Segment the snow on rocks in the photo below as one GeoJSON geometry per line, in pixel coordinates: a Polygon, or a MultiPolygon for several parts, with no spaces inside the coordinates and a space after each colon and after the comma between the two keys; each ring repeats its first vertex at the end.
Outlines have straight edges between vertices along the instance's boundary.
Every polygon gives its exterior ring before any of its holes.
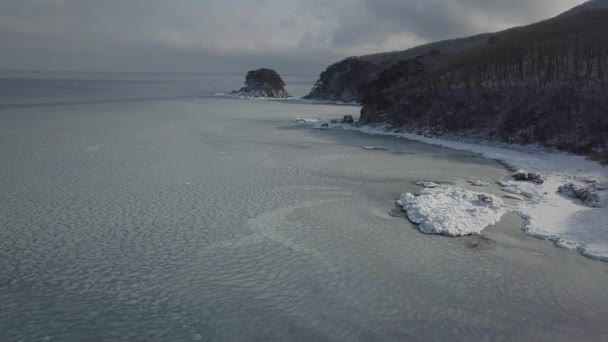
{"type": "Polygon", "coordinates": [[[513,181],[499,181],[497,182],[501,187],[506,188],[516,188],[518,185],[518,183],[513,181]]]}
{"type": "Polygon", "coordinates": [[[512,194],[519,195],[523,192],[516,187],[505,187],[501,189],[501,190],[507,193],[512,194]]]}
{"type": "Polygon", "coordinates": [[[407,214],[408,218],[414,223],[419,225],[419,229],[426,234],[439,234],[454,236],[478,235],[487,227],[497,223],[506,212],[503,201],[499,198],[492,195],[479,193],[451,186],[439,186],[441,187],[423,189],[418,196],[410,193],[403,194],[397,202],[407,214]]]}
{"type": "Polygon", "coordinates": [[[478,200],[488,205],[493,206],[494,204],[494,197],[490,195],[482,194],[478,194],[478,200]]]}
{"type": "Polygon", "coordinates": [[[522,201],[524,200],[524,198],[518,195],[510,193],[508,193],[502,196],[505,198],[512,199],[522,201]]]}
{"type": "Polygon", "coordinates": [[[581,200],[585,205],[594,208],[601,208],[602,206],[601,200],[597,191],[595,183],[569,183],[559,187],[558,192],[572,198],[581,200]]]}
{"type": "Polygon", "coordinates": [[[468,180],[468,184],[469,183],[474,186],[483,187],[491,187],[491,184],[489,183],[478,180],[468,180]]]}
{"type": "Polygon", "coordinates": [[[302,118],[294,118],[293,121],[297,123],[304,124],[312,124],[317,123],[321,121],[321,119],[317,118],[308,117],[304,117],[302,118]]]}
{"type": "Polygon", "coordinates": [[[545,180],[545,176],[539,173],[534,173],[521,170],[515,172],[512,177],[517,181],[528,181],[539,184],[543,184],[545,180]]]}
{"type": "Polygon", "coordinates": [[[538,198],[540,195],[538,187],[535,189],[529,186],[519,185],[516,183],[505,182],[503,181],[498,183],[503,187],[501,189],[502,191],[512,195],[522,195],[530,199],[538,198]]]}
{"type": "Polygon", "coordinates": [[[437,183],[428,181],[420,181],[413,184],[420,186],[424,188],[437,188],[441,187],[441,185],[437,183]]]}

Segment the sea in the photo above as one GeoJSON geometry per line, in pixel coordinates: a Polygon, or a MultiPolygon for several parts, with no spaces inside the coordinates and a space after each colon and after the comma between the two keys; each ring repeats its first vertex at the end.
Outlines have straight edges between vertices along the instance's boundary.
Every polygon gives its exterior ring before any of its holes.
{"type": "MultiPolygon", "coordinates": [[[[502,164],[473,154],[396,138],[375,136],[352,131],[321,130],[293,122],[296,117],[328,118],[359,114],[359,107],[311,103],[297,100],[275,101],[226,98],[214,94],[240,88],[244,75],[201,74],[44,72],[0,72],[0,341],[554,341],[605,341],[608,334],[608,265],[522,233],[522,218],[510,213],[480,236],[456,238],[422,234],[394,203],[402,193],[421,191],[414,183],[422,180],[467,187],[469,178],[492,183],[510,174],[502,164]]],[[[288,91],[297,96],[308,93],[317,76],[285,75],[288,91]]]]}

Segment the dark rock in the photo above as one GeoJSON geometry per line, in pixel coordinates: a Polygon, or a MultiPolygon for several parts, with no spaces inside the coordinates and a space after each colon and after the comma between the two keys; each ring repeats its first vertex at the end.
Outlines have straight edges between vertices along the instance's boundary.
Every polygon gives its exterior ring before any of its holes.
{"type": "Polygon", "coordinates": [[[329,124],[328,123],[324,123],[319,127],[324,128],[329,128],[329,124]]]}
{"type": "Polygon", "coordinates": [[[246,77],[245,86],[238,91],[231,92],[231,95],[237,96],[254,97],[281,98],[286,98],[290,97],[289,93],[285,90],[285,83],[276,71],[271,69],[259,69],[257,70],[249,71],[246,77]]]}
{"type": "Polygon", "coordinates": [[[528,174],[525,172],[517,172],[512,176],[514,180],[519,181],[527,181],[528,179],[528,174]]]}
{"type": "Polygon", "coordinates": [[[599,208],[603,206],[597,190],[594,185],[586,185],[573,183],[569,183],[565,185],[558,188],[558,192],[572,198],[579,199],[587,206],[595,208],[599,208]]]}
{"type": "Polygon", "coordinates": [[[530,173],[522,171],[518,171],[512,175],[513,179],[517,181],[528,181],[539,184],[543,184],[545,180],[544,179],[544,175],[536,173],[530,173]]]}
{"type": "Polygon", "coordinates": [[[342,123],[347,124],[354,124],[354,118],[350,115],[345,115],[343,118],[342,123]]]}
{"type": "Polygon", "coordinates": [[[488,205],[492,205],[494,204],[494,200],[491,196],[483,194],[479,194],[478,197],[479,201],[480,201],[488,205]]]}

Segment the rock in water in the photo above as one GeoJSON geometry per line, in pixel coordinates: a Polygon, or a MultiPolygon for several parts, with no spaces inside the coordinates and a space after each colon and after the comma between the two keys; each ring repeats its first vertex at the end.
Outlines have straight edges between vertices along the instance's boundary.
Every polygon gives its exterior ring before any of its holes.
{"type": "Polygon", "coordinates": [[[231,95],[236,96],[263,98],[287,98],[291,96],[285,89],[285,83],[275,70],[262,68],[264,69],[261,69],[250,71],[247,74],[245,82],[245,86],[238,91],[231,92],[231,95]]]}

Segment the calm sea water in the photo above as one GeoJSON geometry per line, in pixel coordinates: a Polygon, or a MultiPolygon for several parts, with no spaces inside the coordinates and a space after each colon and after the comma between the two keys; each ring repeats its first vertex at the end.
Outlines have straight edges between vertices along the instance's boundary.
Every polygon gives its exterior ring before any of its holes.
{"type": "MultiPolygon", "coordinates": [[[[314,105],[284,102],[235,100],[213,97],[216,92],[239,88],[243,77],[225,75],[1,73],[0,82],[0,341],[309,341],[498,340],[604,340],[608,333],[608,266],[522,234],[520,218],[509,216],[482,236],[458,239],[423,235],[397,211],[393,201],[403,192],[418,190],[411,182],[423,179],[449,182],[465,187],[467,178],[492,182],[508,174],[498,163],[470,154],[397,139],[368,136],[352,132],[318,131],[292,123],[293,117],[356,115],[357,107],[314,105]],[[388,147],[388,151],[363,151],[363,145],[388,147]]],[[[316,77],[285,77],[293,94],[302,95],[310,88],[316,77]]]]}

